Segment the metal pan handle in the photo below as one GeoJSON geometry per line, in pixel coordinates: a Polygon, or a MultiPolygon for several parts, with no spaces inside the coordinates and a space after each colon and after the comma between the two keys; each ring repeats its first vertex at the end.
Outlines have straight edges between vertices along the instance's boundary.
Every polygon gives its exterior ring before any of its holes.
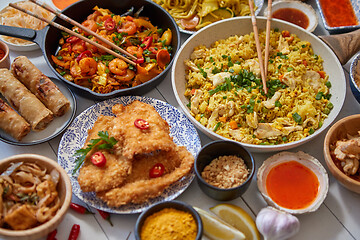
{"type": "Polygon", "coordinates": [[[7,36],[20,38],[22,39],[31,41],[37,43],[41,48],[42,43],[43,43],[44,29],[39,31],[31,29],[26,28],[12,27],[13,26],[0,25],[0,34],[3,35],[7,36]]]}

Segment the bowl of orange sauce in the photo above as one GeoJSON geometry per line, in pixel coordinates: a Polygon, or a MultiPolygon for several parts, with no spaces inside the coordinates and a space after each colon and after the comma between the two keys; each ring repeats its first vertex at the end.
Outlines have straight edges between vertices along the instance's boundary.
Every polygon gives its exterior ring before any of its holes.
{"type": "Polygon", "coordinates": [[[272,156],[265,161],[259,169],[257,175],[257,182],[258,188],[266,202],[271,206],[292,214],[302,214],[316,211],[323,202],[327,195],[329,183],[328,182],[328,176],[326,171],[319,161],[310,155],[300,151],[296,153],[290,152],[281,152],[272,156]]]}
{"type": "Polygon", "coordinates": [[[356,0],[316,0],[317,5],[325,28],[327,30],[331,33],[335,33],[348,32],[360,28],[360,1],[356,0]],[[336,9],[336,11],[333,10],[336,9]]]}

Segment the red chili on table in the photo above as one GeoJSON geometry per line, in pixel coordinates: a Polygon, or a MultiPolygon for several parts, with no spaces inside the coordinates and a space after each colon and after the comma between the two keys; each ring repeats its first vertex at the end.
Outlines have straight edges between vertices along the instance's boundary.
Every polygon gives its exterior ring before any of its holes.
{"type": "Polygon", "coordinates": [[[110,224],[112,227],[113,225],[113,224],[110,218],[110,213],[97,209],[97,210],[103,219],[107,220],[110,224]]]}
{"type": "Polygon", "coordinates": [[[155,178],[160,177],[164,174],[165,170],[165,168],[163,164],[159,163],[155,164],[150,170],[149,173],[149,177],[151,178],[155,178]]]}
{"type": "Polygon", "coordinates": [[[103,153],[101,152],[94,152],[96,153],[92,154],[91,158],[90,158],[92,163],[96,166],[98,167],[102,167],[105,166],[106,162],[106,159],[103,153]]]}
{"type": "Polygon", "coordinates": [[[94,214],[91,212],[85,207],[81,205],[74,203],[70,203],[70,208],[77,212],[81,214],[85,214],[89,213],[94,214]]]}
{"type": "Polygon", "coordinates": [[[68,240],[76,240],[78,238],[80,231],[80,225],[76,224],[75,223],[72,227],[71,231],[70,232],[68,240]]]}
{"type": "Polygon", "coordinates": [[[134,124],[137,128],[142,129],[146,129],[150,127],[149,123],[145,120],[141,119],[136,119],[134,122],[134,124]]]}
{"type": "Polygon", "coordinates": [[[56,238],[55,237],[57,233],[57,229],[54,230],[48,234],[47,239],[48,240],[55,240],[56,238]]]}

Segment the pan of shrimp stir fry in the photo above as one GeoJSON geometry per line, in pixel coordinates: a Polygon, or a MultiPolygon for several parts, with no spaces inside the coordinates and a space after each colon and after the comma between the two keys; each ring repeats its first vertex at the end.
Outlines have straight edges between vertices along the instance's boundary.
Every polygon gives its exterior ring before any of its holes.
{"type": "MultiPolygon", "coordinates": [[[[77,85],[87,88],[96,93],[105,94],[121,89],[133,88],[145,83],[154,78],[164,71],[170,63],[172,56],[173,48],[172,50],[173,33],[169,28],[163,29],[157,26],[153,25],[149,18],[135,15],[118,15],[107,9],[96,7],[93,8],[94,12],[87,17],[81,24],[90,29],[133,55],[137,58],[136,66],[128,63],[107,53],[103,50],[76,37],[62,32],[62,37],[59,41],[59,50],[51,58],[54,63],[57,73],[67,80],[77,85]]],[[[112,48],[93,36],[76,27],[72,30],[85,36],[89,39],[109,48],[112,48]]]]}

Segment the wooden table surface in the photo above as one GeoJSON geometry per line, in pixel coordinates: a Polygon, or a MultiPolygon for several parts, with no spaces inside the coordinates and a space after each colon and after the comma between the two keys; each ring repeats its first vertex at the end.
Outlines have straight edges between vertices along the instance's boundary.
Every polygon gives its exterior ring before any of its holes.
{"type": "MultiPolygon", "coordinates": [[[[327,130],[310,142],[291,150],[292,152],[303,151],[315,157],[321,162],[328,172],[330,184],[328,194],[324,202],[316,212],[310,214],[298,216],[301,224],[300,231],[292,240],[315,239],[313,240],[328,239],[347,240],[360,239],[360,195],[349,191],[340,185],[332,176],[326,166],[323,156],[323,141],[327,130]]],[[[67,239],[71,228],[73,224],[79,224],[81,228],[79,239],[115,240],[120,239],[134,239],[134,227],[139,214],[123,215],[112,214],[111,218],[114,225],[113,227],[98,214],[81,215],[69,209],[64,220],[58,227],[57,239],[67,239]]],[[[14,146],[0,141],[1,158],[24,153],[33,153],[43,155],[57,161],[58,146],[63,134],[47,142],[32,146],[14,146]]],[[[240,206],[255,219],[256,214],[266,205],[257,188],[255,176],[249,188],[242,197],[229,202],[240,206]]],[[[206,196],[200,189],[195,179],[186,191],[176,199],[206,210],[220,202],[214,200],[206,196]]],[[[179,108],[172,90],[171,81],[169,72],[164,80],[154,89],[144,95],[165,101],[174,106],[179,108]]],[[[360,106],[351,93],[348,81],[349,76],[350,61],[342,67],[347,80],[347,89],[345,103],[336,121],[346,116],[360,113],[360,106]]],[[[41,70],[48,76],[55,76],[46,63],[41,51],[37,50],[30,52],[11,52],[11,62],[16,56],[25,55],[41,70]]],[[[76,95],[77,107],[76,116],[89,107],[96,103],[96,101],[76,95]]],[[[256,164],[256,168],[260,167],[263,161],[275,153],[253,153],[256,164]]],[[[320,23],[314,32],[315,35],[328,35],[317,11],[320,23]]],[[[202,145],[212,141],[199,131],[202,145]]],[[[9,0],[0,0],[0,10],[11,2],[17,2],[9,0]]],[[[73,194],[73,202],[83,204],[77,197],[73,194]]],[[[306,1],[317,9],[315,0],[306,1]]],[[[182,41],[186,40],[189,35],[181,34],[182,41]]],[[[267,6],[267,1],[264,2],[263,10],[267,6]]]]}

